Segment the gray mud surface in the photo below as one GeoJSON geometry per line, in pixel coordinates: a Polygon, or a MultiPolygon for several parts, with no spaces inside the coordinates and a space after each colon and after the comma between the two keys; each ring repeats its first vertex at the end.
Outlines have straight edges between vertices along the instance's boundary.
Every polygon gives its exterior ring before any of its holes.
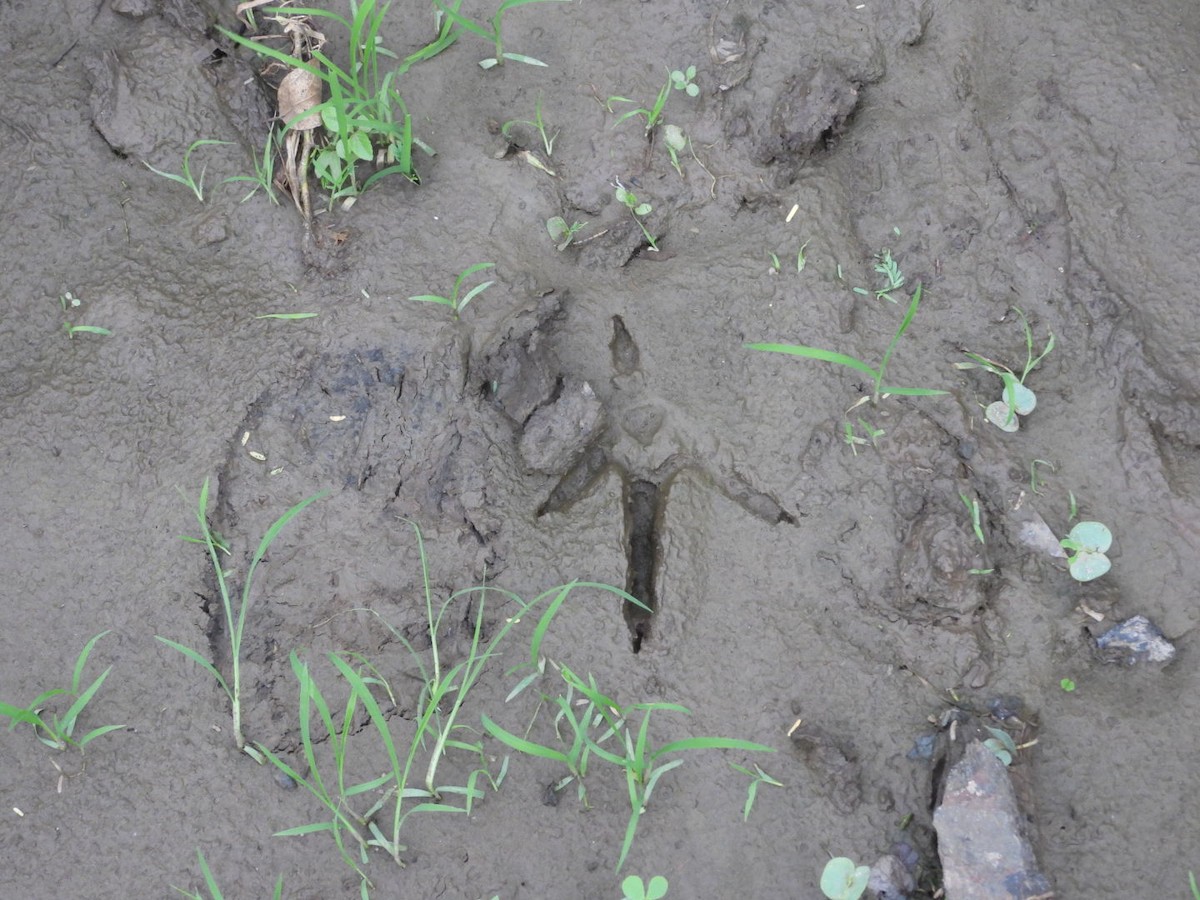
{"type": "MultiPolygon", "coordinates": [[[[358,881],[327,835],[271,836],[322,817],[315,802],[233,748],[228,702],[210,676],[154,636],[226,654],[212,569],[196,544],[192,507],[204,478],[212,481],[211,525],[229,541],[239,571],[271,520],[309,494],[330,491],[286,527],[259,570],[244,652],[246,735],[287,756],[298,744],[291,654],[364,653],[396,688],[395,733],[411,734],[417,670],[390,628],[427,647],[420,562],[409,519],[421,527],[436,595],[487,582],[528,597],[574,578],[613,584],[654,602],[654,616],[630,614],[610,594],[578,592],[556,621],[543,649],[621,700],[683,703],[691,718],[663,716],[658,740],[715,734],[770,744],[778,753],[697,752],[658,784],[623,873],[666,874],[673,898],[813,897],[830,853],[869,864],[901,842],[920,855],[918,897],[938,886],[931,808],[943,760],[909,758],[949,706],[1019,710],[1019,773],[1042,867],[1061,898],[1182,897],[1197,856],[1194,799],[1200,796],[1196,560],[1200,536],[1200,384],[1195,211],[1200,205],[1200,7],[1191,2],[844,0],[535,4],[509,14],[507,45],[549,64],[480,70],[488,46],[471,36],[405,75],[400,89],[434,158],[419,158],[422,186],[386,179],[352,206],[316,216],[311,244],[286,196],[278,207],[220,179],[250,171],[273,109],[253,79],[258,62],[212,30],[234,22],[231,3],[9,0],[0,6],[2,259],[0,699],[19,704],[67,681],[82,644],[103,630],[87,672],[113,669],[79,726],[125,725],[79,751],[52,752],[26,726],[0,732],[0,894],[6,897],[165,897],[202,887],[195,851],[201,848],[229,897],[266,897],[281,872],[287,897],[358,897],[358,881]],[[1039,406],[1011,436],[983,420],[1000,379],[954,368],[966,348],[1019,368],[1026,348],[1015,306],[1058,346],[1028,378],[1039,406]],[[919,280],[925,299],[888,366],[892,384],[946,388],[946,397],[892,397],[845,412],[871,385],[849,368],[743,349],[754,341],[812,344],[878,362],[919,280]],[[1112,572],[1084,586],[1018,535],[1028,521],[1066,534],[1071,497],[1116,534],[1112,572]],[[603,108],[611,94],[652,102],[668,68],[696,65],[700,96],[671,95],[665,115],[693,140],[677,174],[662,143],[603,108]],[[1180,650],[1167,667],[1103,665],[1090,635],[1141,612],[1180,650]],[[505,151],[495,123],[531,117],[538,97],[557,137],[549,175],[505,151]],[[406,297],[448,290],[458,272],[484,260],[495,282],[462,315],[406,297]],[[196,151],[194,167],[207,166],[205,203],[142,164],[177,172],[184,149],[199,137],[235,142],[196,151]],[[908,280],[895,305],[875,296],[874,256],[888,247],[908,280]],[[650,203],[656,254],[612,192],[617,180],[650,203]],[[553,215],[589,223],[579,244],[558,253],[543,224],[553,215]],[[746,777],[729,766],[759,764],[785,787],[763,786],[745,823],[746,777]],[[60,295],[82,300],[65,318],[113,333],[66,335],[60,295]],[[842,438],[861,419],[885,434],[853,447],[842,438]],[[960,495],[979,500],[985,544],[978,543],[960,495]],[[318,312],[302,322],[255,316],[318,312]]],[[[584,811],[570,789],[548,806],[545,787],[564,773],[548,760],[513,758],[505,781],[467,816],[414,815],[405,826],[407,869],[377,854],[367,868],[378,897],[610,898],[629,806],[622,777],[598,768],[584,811]]],[[[521,730],[533,706],[506,702],[520,641],[480,679],[463,720],[477,727],[481,711],[521,730]]],[[[382,40],[403,56],[431,39],[428,5],[396,2],[382,40]]],[[[452,659],[470,638],[465,619],[440,636],[452,659]]],[[[554,740],[545,712],[535,736],[554,740]]]]}

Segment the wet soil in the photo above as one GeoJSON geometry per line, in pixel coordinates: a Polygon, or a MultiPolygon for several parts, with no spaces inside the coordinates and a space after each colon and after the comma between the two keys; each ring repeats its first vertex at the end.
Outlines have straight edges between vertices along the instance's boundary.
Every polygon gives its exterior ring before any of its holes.
{"type": "MultiPolygon", "coordinates": [[[[1038,730],[1016,761],[1042,867],[1062,898],[1182,896],[1197,859],[1189,800],[1200,792],[1195,583],[1200,526],[1200,389],[1193,216],[1200,199],[1200,11],[1192,2],[679,2],[537,4],[511,13],[507,45],[549,64],[480,70],[488,46],[469,37],[405,75],[400,89],[434,158],[420,158],[421,186],[387,179],[347,210],[322,211],[307,242],[295,210],[219,181],[251,170],[273,109],[255,79],[257,63],[212,30],[233,12],[185,0],[42,3],[12,0],[0,8],[7,83],[0,109],[6,312],[0,321],[3,440],[0,699],[20,703],[66,681],[83,642],[105,629],[91,666],[113,670],[80,725],[125,724],[79,753],[54,754],[24,728],[0,733],[2,891],[6,897],[157,897],[199,887],[198,847],[230,896],[266,896],[282,872],[288,897],[358,897],[358,882],[327,836],[271,837],[321,816],[313,800],[234,750],[226,698],[197,666],[154,639],[161,634],[227,658],[211,569],[195,544],[191,505],[205,477],[213,480],[210,520],[243,563],[272,519],[309,494],[331,492],[287,526],[260,569],[245,651],[246,734],[285,755],[297,748],[296,695],[288,653],[361,652],[396,686],[395,728],[411,728],[417,669],[396,637],[428,642],[414,522],[421,528],[437,594],[488,582],[526,597],[575,578],[617,585],[646,600],[652,616],[595,592],[565,606],[543,649],[622,700],[683,703],[694,715],[663,721],[662,739],[721,734],[775,746],[775,755],[698,753],[659,783],[625,870],[669,877],[672,897],[812,897],[829,853],[869,863],[901,842],[919,854],[923,897],[938,883],[930,813],[941,760],[910,752],[951,704],[982,711],[999,696],[1038,730]],[[1010,436],[983,420],[1000,379],[953,368],[966,348],[1020,368],[1026,348],[1015,306],[1058,345],[1028,379],[1039,405],[1010,436]],[[746,341],[802,343],[879,361],[919,280],[924,301],[889,364],[890,383],[947,389],[945,397],[891,397],[848,410],[871,386],[856,370],[744,349],[746,341]],[[1087,586],[1019,536],[1029,522],[1065,534],[1072,499],[1116,534],[1112,572],[1087,586]],[[1090,608],[1111,621],[1145,613],[1180,650],[1165,669],[1104,665],[1092,651],[1090,608]],[[612,94],[653,102],[665,71],[695,64],[700,96],[671,95],[664,117],[692,139],[676,173],[663,142],[604,109],[612,94]],[[494,123],[531,118],[538,98],[557,137],[548,175],[506,149],[494,123]],[[405,298],[447,290],[459,271],[484,260],[496,281],[461,316],[405,298]],[[173,171],[198,137],[234,142],[196,150],[206,202],[143,166],[173,171]],[[889,249],[907,278],[896,305],[876,296],[875,255],[889,249]],[[649,203],[656,253],[613,193],[617,181],[649,203]],[[746,778],[727,763],[759,764],[784,787],[763,786],[745,823],[746,778]],[[545,220],[587,221],[578,244],[557,252],[545,220]],[[62,320],[112,331],[67,337],[62,320]],[[962,498],[980,501],[982,544],[962,498]],[[304,321],[257,315],[316,311],[304,321]]],[[[544,787],[563,774],[546,760],[512,759],[505,783],[466,816],[415,816],[406,826],[408,868],[372,858],[376,897],[615,897],[615,865],[628,813],[625,784],[605,771],[590,783],[588,811],[569,792],[547,806],[544,787]]],[[[519,728],[532,709],[506,703],[517,644],[477,685],[470,706],[519,728]]],[[[382,43],[404,56],[431,39],[427,7],[395,4],[382,43]]],[[[468,618],[440,635],[454,659],[469,640],[468,618]]]]}

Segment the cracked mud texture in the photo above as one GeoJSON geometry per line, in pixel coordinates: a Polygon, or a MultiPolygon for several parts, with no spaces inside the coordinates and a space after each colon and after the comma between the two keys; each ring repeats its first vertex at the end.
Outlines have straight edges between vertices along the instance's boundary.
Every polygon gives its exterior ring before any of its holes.
{"type": "MultiPolygon", "coordinates": [[[[0,6],[0,46],[8,79],[0,116],[3,289],[0,700],[23,703],[66,680],[83,642],[106,628],[88,672],[114,668],[80,725],[125,724],[79,753],[52,754],[26,728],[0,731],[2,894],[14,897],[155,897],[201,887],[194,851],[202,848],[227,896],[266,896],[281,872],[287,897],[358,897],[357,881],[327,837],[272,838],[321,811],[233,749],[226,699],[204,672],[153,636],[223,652],[210,567],[186,535],[201,481],[213,478],[212,521],[243,568],[266,526],[300,498],[330,490],[287,527],[260,568],[245,648],[247,735],[287,754],[296,749],[296,691],[288,653],[361,652],[398,688],[392,723],[401,734],[418,701],[417,670],[397,636],[426,647],[422,574],[409,519],[422,527],[435,597],[487,581],[526,597],[575,578],[636,587],[655,602],[649,621],[598,595],[565,606],[544,649],[621,700],[681,702],[694,716],[662,720],[661,740],[716,734],[771,744],[776,755],[699,754],[663,778],[642,820],[626,871],[668,876],[675,897],[812,897],[829,853],[875,860],[904,839],[930,863],[934,764],[907,756],[954,693],[964,704],[1015,695],[1038,726],[1038,744],[1017,754],[1038,863],[1061,897],[1183,896],[1196,861],[1189,801],[1200,794],[1196,566],[1200,539],[1200,343],[1193,219],[1200,202],[1200,8],[1191,2],[694,2],[534,4],[509,14],[505,43],[549,64],[480,71],[487,46],[470,36],[401,79],[417,134],[439,153],[420,162],[422,186],[385,181],[350,209],[321,213],[308,253],[295,211],[220,180],[252,171],[270,114],[249,59],[210,30],[229,5],[186,1],[44,4],[15,0],[0,6]],[[850,289],[879,287],[873,256],[888,247],[925,300],[889,364],[889,381],[951,390],[945,398],[891,398],[844,413],[871,386],[851,370],[742,348],[749,341],[804,342],[878,363],[904,309],[850,289]],[[1026,348],[1014,305],[1059,346],[1029,377],[1039,408],[1010,436],[982,421],[1000,380],[952,368],[965,348],[1019,367],[1026,348]],[[1065,534],[1070,496],[1116,534],[1111,573],[1082,587],[1018,536],[1036,518],[1065,534]],[[617,127],[598,100],[617,94],[652,103],[664,69],[696,64],[700,97],[670,96],[665,115],[693,140],[680,177],[636,121],[617,127]],[[1180,650],[1167,668],[1107,666],[1093,656],[1082,602],[1114,624],[1144,613],[1180,650]],[[498,160],[488,123],[531,118],[538,98],[557,138],[550,177],[511,154],[498,160]],[[443,307],[408,302],[485,260],[497,282],[452,323],[443,307]],[[234,142],[196,150],[207,202],[145,168],[178,171],[185,148],[200,137],[234,142]],[[617,179],[651,204],[657,255],[612,191],[617,179]],[[785,787],[764,786],[744,824],[745,778],[726,763],[759,764],[785,787]],[[598,236],[559,254],[544,229],[556,214],[598,236]],[[860,416],[883,435],[853,449],[841,437],[860,416]],[[978,544],[959,494],[980,500],[986,544],[978,544]],[[62,320],[113,331],[67,339],[62,320]],[[289,311],[321,314],[302,322],[254,318],[289,311]]],[[[467,816],[411,818],[406,869],[372,858],[377,897],[609,898],[627,813],[624,782],[598,770],[585,813],[570,794],[548,808],[542,791],[562,774],[547,762],[514,758],[504,785],[467,816]]],[[[402,56],[429,40],[429,8],[395,3],[380,36],[402,56]]],[[[507,656],[479,682],[470,714],[511,715],[507,656]]],[[[454,616],[438,635],[450,661],[464,656],[470,623],[454,616]]]]}

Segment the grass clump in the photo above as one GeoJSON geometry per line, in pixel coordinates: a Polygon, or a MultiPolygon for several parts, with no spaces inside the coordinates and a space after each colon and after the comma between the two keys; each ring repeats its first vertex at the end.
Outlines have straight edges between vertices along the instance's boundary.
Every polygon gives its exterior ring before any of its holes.
{"type": "MultiPolygon", "coordinates": [[[[590,759],[598,759],[624,772],[631,811],[616,865],[619,873],[631,848],[640,821],[662,776],[684,764],[683,754],[697,750],[739,750],[747,752],[776,752],[772,747],[741,739],[705,736],[684,738],[655,747],[649,731],[654,712],[690,715],[688,708],[670,702],[639,702],[622,706],[599,690],[592,675],[585,681],[564,665],[553,664],[566,686],[566,692],[541,699],[558,709],[553,723],[562,748],[536,742],[503,728],[485,714],[482,718],[484,731],[516,752],[561,763],[568,772],[554,787],[557,792],[575,781],[581,803],[588,805],[584,781],[590,759]]],[[[544,671],[546,660],[538,658],[536,642],[529,662],[519,668],[531,667],[536,671],[522,680],[510,695],[510,700],[544,671]]]]}
{"type": "Polygon", "coordinates": [[[332,836],[345,862],[358,873],[364,892],[372,886],[366,873],[369,850],[383,850],[397,865],[404,866],[405,844],[401,843],[406,822],[417,813],[470,813],[475,802],[483,797],[485,783],[498,790],[507,770],[507,757],[494,775],[489,768],[477,730],[462,722],[465,706],[488,663],[500,653],[511,631],[527,616],[538,613],[530,650],[534,656],[560,607],[579,589],[596,589],[636,603],[626,592],[611,586],[577,581],[548,590],[528,602],[509,591],[484,585],[457,591],[439,604],[434,602],[423,541],[419,529],[413,525],[421,562],[429,650],[419,652],[401,631],[383,622],[416,663],[421,685],[411,728],[399,734],[392,721],[407,723],[407,718],[394,718],[395,692],[370,661],[353,654],[327,654],[347,693],[346,705],[335,716],[309,664],[293,651],[290,660],[300,688],[298,719],[303,767],[293,766],[275,751],[259,744],[260,754],[316,798],[326,813],[322,820],[280,831],[280,837],[324,833],[332,836]],[[466,658],[448,665],[440,640],[466,604],[472,629],[466,658]],[[365,749],[373,759],[381,749],[387,761],[386,772],[358,777],[350,749],[365,749]],[[470,765],[454,760],[461,777],[447,781],[438,772],[452,750],[465,755],[470,765]],[[502,609],[503,624],[488,635],[485,616],[502,609]],[[364,712],[370,729],[354,741],[361,719],[364,712]],[[361,747],[361,742],[374,743],[374,749],[361,747]]]}
{"type": "Polygon", "coordinates": [[[928,396],[945,395],[946,391],[938,389],[894,386],[885,384],[886,369],[899,341],[911,324],[922,298],[923,286],[919,281],[903,319],[891,339],[878,367],[874,367],[859,359],[839,352],[803,345],[768,343],[754,343],[743,345],[749,349],[787,354],[841,365],[869,375],[873,382],[872,401],[877,403],[880,398],[891,395],[910,396],[928,396]]]}
{"type": "Polygon", "coordinates": [[[83,671],[90,655],[99,639],[108,634],[107,630],[92,637],[84,646],[75,663],[69,688],[55,688],[42,692],[24,707],[0,701],[0,714],[10,718],[9,731],[13,730],[19,724],[27,724],[31,726],[37,739],[50,748],[61,751],[72,745],[81,750],[95,738],[124,727],[123,725],[109,725],[97,727],[78,737],[75,733],[79,718],[107,678],[112,667],[107,668],[85,688],[83,684],[83,671]],[[55,697],[74,698],[64,714],[47,713],[46,703],[55,697]]]}
{"type": "Polygon", "coordinates": [[[248,746],[243,733],[241,715],[241,655],[246,617],[251,601],[251,592],[255,571],[281,530],[306,507],[328,493],[321,492],[307,498],[286,511],[265,532],[251,560],[244,577],[240,598],[235,610],[234,597],[235,592],[230,583],[232,572],[225,569],[220,558],[221,553],[230,554],[230,548],[222,536],[212,529],[207,518],[209,483],[207,477],[202,486],[194,513],[200,530],[200,538],[184,537],[187,542],[204,544],[214,570],[224,616],[224,628],[229,640],[231,679],[227,680],[214,664],[194,649],[162,636],[156,636],[157,640],[177,650],[213,676],[230,701],[235,742],[238,750],[246,752],[261,763],[262,759],[254,749],[248,746]]]}

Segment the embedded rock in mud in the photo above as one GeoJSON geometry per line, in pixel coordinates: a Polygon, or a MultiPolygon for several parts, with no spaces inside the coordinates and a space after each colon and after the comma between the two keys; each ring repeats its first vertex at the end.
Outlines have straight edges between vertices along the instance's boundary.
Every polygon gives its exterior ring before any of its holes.
{"type": "Polygon", "coordinates": [[[978,545],[964,526],[963,517],[940,508],[923,511],[910,524],[898,561],[898,583],[892,606],[909,621],[936,623],[968,616],[983,602],[980,579],[970,574],[970,570],[985,568],[983,556],[977,550],[978,545]]]}
{"type": "Polygon", "coordinates": [[[767,165],[773,162],[790,163],[803,161],[815,152],[825,148],[828,142],[842,133],[846,121],[858,104],[860,84],[827,62],[803,74],[793,75],[786,80],[774,104],[769,121],[761,132],[752,158],[755,163],[767,165]]]}
{"type": "Polygon", "coordinates": [[[791,734],[791,739],[818,783],[839,812],[846,814],[854,812],[862,801],[861,768],[851,745],[838,739],[819,726],[806,723],[791,734]]]}
{"type": "MultiPolygon", "coordinates": [[[[135,39],[117,49],[107,49],[84,60],[84,66],[92,84],[89,100],[94,126],[113,150],[122,156],[150,158],[158,147],[170,147],[170,158],[150,159],[156,166],[176,172],[184,150],[201,134],[217,133],[219,120],[210,111],[217,107],[212,86],[200,73],[197,63],[213,51],[210,44],[190,39],[149,20],[141,25],[135,39]]],[[[204,162],[193,159],[197,173],[204,162]]]]}
{"type": "Polygon", "coordinates": [[[1097,651],[1102,660],[1106,662],[1126,664],[1131,666],[1141,662],[1162,663],[1170,662],[1175,657],[1175,647],[1164,638],[1162,631],[1143,615],[1137,615],[1109,629],[1095,639],[1097,651]]]}
{"type": "Polygon", "coordinates": [[[564,380],[561,391],[554,402],[539,407],[525,424],[519,447],[524,462],[530,470],[550,475],[562,475],[577,462],[604,424],[603,406],[588,383],[568,375],[564,380]]]}
{"type": "Polygon", "coordinates": [[[1026,900],[1053,895],[1048,881],[1038,870],[1032,848],[1022,828],[1023,818],[1007,767],[980,740],[969,744],[961,760],[950,769],[946,777],[942,801],[934,813],[946,895],[951,900],[993,900],[1000,897],[1026,900]]]}

